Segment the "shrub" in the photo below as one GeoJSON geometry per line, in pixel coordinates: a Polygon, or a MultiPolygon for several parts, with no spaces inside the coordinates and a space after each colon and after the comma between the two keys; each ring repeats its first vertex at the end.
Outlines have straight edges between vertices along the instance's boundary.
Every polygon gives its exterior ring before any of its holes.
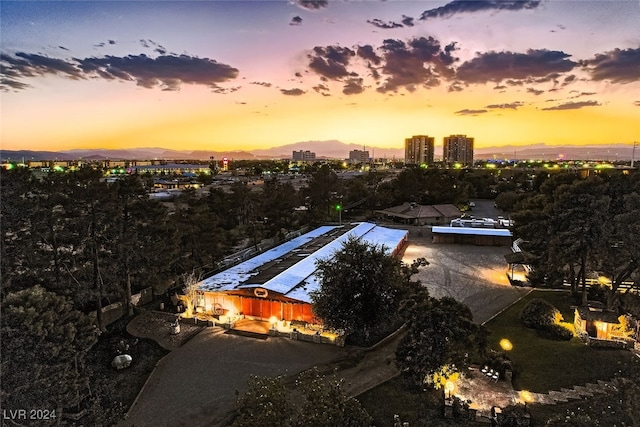
{"type": "Polygon", "coordinates": [[[548,325],[553,325],[556,321],[561,319],[560,312],[550,303],[540,298],[535,298],[525,305],[520,314],[520,317],[524,325],[529,328],[538,329],[548,325]]]}
{"type": "Polygon", "coordinates": [[[538,333],[541,337],[553,340],[562,341],[566,341],[570,340],[573,336],[573,332],[569,329],[561,325],[557,324],[553,324],[551,325],[547,325],[539,329],[538,328],[538,333]]]}

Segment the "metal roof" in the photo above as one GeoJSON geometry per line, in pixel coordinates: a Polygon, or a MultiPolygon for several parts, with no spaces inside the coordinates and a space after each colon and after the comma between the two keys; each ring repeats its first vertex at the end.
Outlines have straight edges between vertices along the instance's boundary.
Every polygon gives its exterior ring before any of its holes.
{"type": "Polygon", "coordinates": [[[319,287],[320,281],[316,275],[316,264],[317,260],[331,257],[335,251],[340,250],[344,242],[351,238],[358,238],[368,243],[383,246],[388,253],[392,253],[406,238],[409,233],[405,230],[391,229],[364,222],[337,226],[323,226],[265,252],[200,282],[199,289],[205,291],[227,291],[240,289],[261,287],[304,302],[310,302],[310,293],[319,287]]]}

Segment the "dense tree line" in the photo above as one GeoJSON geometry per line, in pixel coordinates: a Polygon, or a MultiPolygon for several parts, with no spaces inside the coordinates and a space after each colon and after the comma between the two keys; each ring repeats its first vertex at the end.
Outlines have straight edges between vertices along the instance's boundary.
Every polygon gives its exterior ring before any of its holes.
{"type": "Polygon", "coordinates": [[[536,286],[558,286],[565,282],[569,283],[574,295],[580,295],[584,304],[587,298],[586,280],[590,278],[605,277],[610,283],[606,297],[607,305],[612,309],[618,304],[620,284],[631,281],[636,289],[640,283],[640,180],[640,174],[601,174],[585,178],[570,172],[545,175],[537,190],[519,195],[512,217],[515,221],[514,235],[524,240],[523,247],[534,270],[528,278],[536,286]]]}

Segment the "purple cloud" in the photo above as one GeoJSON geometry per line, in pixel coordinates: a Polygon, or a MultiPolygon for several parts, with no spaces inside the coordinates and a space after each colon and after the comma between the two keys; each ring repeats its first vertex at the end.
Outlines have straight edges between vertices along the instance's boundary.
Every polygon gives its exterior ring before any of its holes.
{"type": "Polygon", "coordinates": [[[590,74],[592,79],[597,81],[608,80],[614,83],[620,83],[624,84],[633,82],[640,81],[640,47],[635,49],[624,49],[626,50],[617,49],[601,54],[597,54],[593,59],[582,61],[581,65],[585,67],[590,74]]]}
{"type": "Polygon", "coordinates": [[[378,28],[385,29],[403,28],[403,25],[392,21],[385,22],[379,19],[375,19],[371,20],[367,20],[366,22],[378,28]]]}
{"type": "Polygon", "coordinates": [[[525,9],[533,9],[539,7],[540,0],[475,0],[471,1],[467,0],[453,0],[443,6],[425,11],[421,14],[420,19],[425,20],[431,18],[448,18],[460,14],[473,13],[487,11],[499,11],[504,10],[513,11],[525,9]]]}
{"type": "Polygon", "coordinates": [[[544,81],[557,78],[560,73],[570,71],[579,64],[568,59],[570,55],[560,51],[551,51],[544,49],[537,50],[531,49],[525,53],[503,52],[492,51],[485,53],[478,53],[476,57],[462,64],[456,71],[457,78],[468,83],[485,83],[490,81],[497,82],[504,80],[518,81],[536,78],[544,81]]]}
{"type": "MultiPolygon", "coordinates": [[[[186,55],[163,55],[156,57],[150,57],[143,54],[122,57],[112,56],[65,59],[53,58],[41,55],[18,52],[13,56],[5,54],[0,54],[0,61],[3,77],[14,81],[22,79],[48,75],[54,75],[77,80],[97,77],[106,80],[112,80],[131,81],[142,87],[148,88],[159,87],[164,90],[178,90],[181,84],[191,84],[204,85],[216,88],[216,84],[235,79],[238,75],[238,69],[225,64],[219,63],[214,60],[186,55]]],[[[8,84],[15,89],[21,85],[8,84]]]]}
{"type": "Polygon", "coordinates": [[[328,1],[326,0],[294,0],[293,3],[305,9],[310,10],[318,10],[323,8],[328,7],[328,1]]]}

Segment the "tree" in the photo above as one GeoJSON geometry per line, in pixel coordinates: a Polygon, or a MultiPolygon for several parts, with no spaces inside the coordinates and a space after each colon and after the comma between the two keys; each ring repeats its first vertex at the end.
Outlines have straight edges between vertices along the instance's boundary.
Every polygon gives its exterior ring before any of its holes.
{"type": "Polygon", "coordinates": [[[331,202],[334,194],[340,193],[341,189],[341,184],[335,172],[327,165],[322,165],[318,171],[313,174],[306,187],[303,192],[307,199],[311,223],[322,222],[330,218],[331,210],[331,202]]]}
{"type": "Polygon", "coordinates": [[[473,354],[483,354],[486,344],[486,332],[482,326],[473,323],[471,311],[467,306],[448,297],[440,299],[430,298],[426,292],[418,292],[412,298],[404,310],[408,326],[408,331],[399,344],[396,354],[396,360],[404,376],[413,384],[419,386],[426,384],[440,384],[439,377],[445,375],[452,375],[465,369],[468,365],[473,354]]]}
{"type": "Polygon", "coordinates": [[[3,407],[7,409],[34,408],[56,408],[58,418],[60,409],[73,407],[79,404],[88,384],[83,368],[85,357],[97,338],[97,331],[91,318],[72,308],[70,300],[50,292],[39,286],[8,294],[2,305],[1,331],[2,335],[2,395],[3,407]]]}
{"type": "Polygon", "coordinates": [[[282,229],[287,230],[292,228],[294,217],[294,208],[299,205],[295,188],[289,183],[282,183],[276,177],[265,181],[260,196],[260,205],[262,217],[260,220],[265,222],[267,228],[270,236],[283,237],[282,229]]]}
{"type": "Polygon", "coordinates": [[[315,368],[299,375],[296,385],[305,400],[298,415],[295,425],[301,427],[323,427],[328,426],[363,427],[370,426],[372,419],[356,399],[348,398],[342,389],[344,379],[338,379],[334,377],[327,377],[320,374],[315,368]]]}
{"type": "Polygon", "coordinates": [[[315,369],[301,373],[297,376],[294,383],[288,387],[284,377],[268,378],[252,377],[249,383],[249,388],[237,401],[237,417],[232,425],[236,427],[271,426],[286,427],[324,427],[333,426],[356,427],[365,427],[371,425],[372,419],[356,399],[347,397],[342,389],[343,380],[322,375],[315,369]]]}
{"type": "Polygon", "coordinates": [[[249,388],[243,395],[238,398],[236,405],[238,415],[233,424],[233,427],[276,426],[287,426],[290,416],[293,411],[284,382],[284,377],[277,377],[273,378],[252,376],[249,382],[249,388]]]}
{"type": "Polygon", "coordinates": [[[386,253],[385,248],[361,241],[355,238],[349,238],[331,258],[322,259],[317,262],[317,269],[321,282],[320,289],[311,293],[314,314],[323,320],[324,324],[332,328],[345,330],[347,333],[364,332],[365,338],[372,329],[390,321],[397,312],[402,294],[402,287],[406,279],[401,260],[386,253]]]}

